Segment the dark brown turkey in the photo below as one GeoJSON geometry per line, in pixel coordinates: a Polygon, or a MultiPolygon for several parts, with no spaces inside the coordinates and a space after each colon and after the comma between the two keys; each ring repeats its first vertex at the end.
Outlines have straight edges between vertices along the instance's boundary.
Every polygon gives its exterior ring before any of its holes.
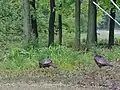
{"type": "Polygon", "coordinates": [[[56,68],[56,65],[52,63],[52,60],[48,57],[46,58],[40,59],[39,66],[41,68],[50,67],[51,66],[55,68],[56,68]]]}
{"type": "Polygon", "coordinates": [[[101,56],[96,54],[96,52],[94,52],[94,58],[95,62],[98,66],[100,68],[106,66],[114,67],[112,66],[114,65],[109,64],[105,58],[101,56]]]}

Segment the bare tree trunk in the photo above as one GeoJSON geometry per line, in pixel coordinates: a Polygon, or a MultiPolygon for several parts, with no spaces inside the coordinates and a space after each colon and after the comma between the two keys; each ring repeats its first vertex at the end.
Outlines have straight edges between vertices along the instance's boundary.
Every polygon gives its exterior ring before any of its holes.
{"type": "Polygon", "coordinates": [[[32,30],[35,35],[35,41],[38,41],[38,33],[37,26],[36,13],[35,0],[32,0],[31,3],[31,4],[34,9],[34,13],[35,14],[31,15],[31,18],[32,30]]]}
{"type": "Polygon", "coordinates": [[[89,4],[88,15],[88,25],[87,38],[87,48],[89,49],[90,48],[96,43],[97,39],[96,25],[96,7],[93,3],[93,1],[96,2],[96,0],[89,0],[89,4]]]}
{"type": "Polygon", "coordinates": [[[75,0],[75,25],[76,29],[75,34],[75,47],[78,51],[80,48],[80,12],[81,4],[80,0],[75,0]]]}
{"type": "MultiPolygon", "coordinates": [[[[95,24],[94,29],[95,27],[95,43],[97,43],[97,9],[95,4],[94,6],[95,12],[95,16],[94,20],[95,24]]],[[[97,1],[95,0],[94,0],[95,2],[97,1]]]]}
{"type": "MultiPolygon", "coordinates": [[[[59,27],[58,25],[59,29],[59,45],[62,45],[62,15],[60,13],[58,16],[58,21],[59,27]]],[[[62,6],[62,2],[60,2],[59,10],[61,10],[62,6]]]]}
{"type": "Polygon", "coordinates": [[[50,11],[51,9],[50,13],[49,26],[49,35],[48,48],[49,46],[54,44],[54,29],[55,15],[55,0],[50,0],[50,11]]]}
{"type": "Polygon", "coordinates": [[[31,26],[30,19],[30,5],[29,0],[23,0],[23,5],[24,9],[23,7],[24,11],[24,16],[23,14],[24,18],[24,27],[25,37],[25,41],[27,45],[30,39],[31,26]]]}
{"type": "MultiPolygon", "coordinates": [[[[109,49],[113,44],[114,46],[114,30],[115,24],[114,20],[110,18],[109,31],[109,49]]],[[[112,6],[110,11],[110,15],[115,19],[115,12],[116,14],[115,9],[115,7],[111,2],[112,6]]],[[[116,0],[112,0],[115,2],[116,4],[116,0]]]]}

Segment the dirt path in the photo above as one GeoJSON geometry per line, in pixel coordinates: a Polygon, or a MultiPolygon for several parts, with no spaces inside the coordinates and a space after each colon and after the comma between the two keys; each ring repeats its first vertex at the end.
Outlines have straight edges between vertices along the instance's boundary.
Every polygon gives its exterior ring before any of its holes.
{"type": "Polygon", "coordinates": [[[12,83],[8,84],[0,84],[0,90],[110,90],[108,89],[100,87],[102,88],[98,87],[100,88],[95,87],[93,89],[92,87],[88,88],[84,88],[77,86],[73,86],[61,84],[62,83],[56,84],[32,84],[20,83],[18,84],[12,83]]]}
{"type": "Polygon", "coordinates": [[[58,70],[50,68],[41,70],[42,69],[35,69],[24,71],[25,72],[24,74],[19,72],[13,73],[9,72],[3,73],[3,71],[0,71],[0,90],[120,90],[120,61],[113,63],[114,67],[113,68],[109,67],[101,68],[102,69],[97,68],[93,68],[92,70],[88,72],[84,70],[82,70],[82,72],[79,70],[76,71],[78,72],[62,72],[58,70]]]}

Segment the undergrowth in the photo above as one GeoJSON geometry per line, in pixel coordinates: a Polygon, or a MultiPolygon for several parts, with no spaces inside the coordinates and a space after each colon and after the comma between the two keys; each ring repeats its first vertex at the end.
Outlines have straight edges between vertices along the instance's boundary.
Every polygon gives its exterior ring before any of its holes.
{"type": "Polygon", "coordinates": [[[68,71],[77,70],[79,68],[81,68],[85,70],[87,70],[91,69],[95,67],[95,64],[93,58],[93,52],[96,51],[97,51],[97,53],[102,55],[104,56],[110,61],[114,60],[119,59],[120,51],[120,47],[114,47],[110,50],[106,48],[94,47],[89,52],[79,51],[79,52],[74,50],[70,48],[64,47],[66,46],[49,47],[44,47],[40,48],[39,46],[37,47],[33,47],[31,46],[27,48],[17,47],[18,46],[10,48],[4,53],[5,54],[0,53],[1,54],[0,63],[0,68],[3,69],[16,70],[21,70],[33,68],[39,68],[39,61],[40,59],[45,57],[50,56],[50,57],[53,61],[53,63],[55,63],[59,69],[64,70],[70,70],[68,71]]]}

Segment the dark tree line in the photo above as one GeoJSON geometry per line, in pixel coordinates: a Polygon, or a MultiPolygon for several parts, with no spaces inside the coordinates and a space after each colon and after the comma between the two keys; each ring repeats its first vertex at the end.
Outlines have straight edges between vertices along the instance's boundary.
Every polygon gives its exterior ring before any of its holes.
{"type": "MultiPolygon", "coordinates": [[[[55,0],[50,0],[50,12],[49,25],[49,37],[48,46],[53,45],[54,45],[54,30],[55,16],[55,0]]],[[[62,14],[60,14],[62,13],[58,14],[58,23],[59,37],[59,44],[62,45],[62,14]]],[[[60,2],[59,9],[60,11],[62,7],[62,2],[60,2]]]]}
{"type": "MultiPolygon", "coordinates": [[[[24,26],[26,41],[29,42],[30,38],[30,33],[32,30],[35,36],[35,39],[38,40],[38,36],[37,23],[36,15],[35,13],[33,14],[35,15],[30,15],[30,4],[34,10],[34,13],[36,10],[35,3],[36,3],[35,0],[30,1],[28,0],[23,0],[24,12],[24,26]]],[[[86,39],[87,43],[86,43],[87,45],[88,50],[90,48],[96,44],[97,44],[97,10],[96,5],[93,4],[93,2],[96,2],[97,4],[97,0],[89,0],[88,9],[88,24],[87,28],[88,26],[87,35],[87,41],[86,39]]],[[[81,43],[80,41],[81,37],[80,36],[81,32],[80,30],[80,26],[81,22],[80,24],[81,7],[82,1],[80,0],[75,0],[75,46],[77,50],[80,50],[81,43]]],[[[55,17],[56,9],[55,0],[50,0],[50,13],[49,22],[49,26],[48,33],[49,31],[48,37],[49,35],[48,40],[48,47],[52,45],[54,45],[54,29],[55,17]]],[[[109,40],[108,45],[110,48],[113,44],[114,46],[114,32],[115,22],[111,19],[110,18],[109,27],[109,40]]],[[[62,13],[59,13],[58,16],[58,22],[59,38],[59,44],[62,45],[62,13]]],[[[115,6],[112,4],[111,4],[112,6],[110,10],[110,14],[115,20],[115,6]]],[[[62,8],[62,1],[60,1],[59,6],[59,10],[63,9],[62,8]]],[[[112,0],[115,2],[116,4],[116,0],[112,0]]]]}
{"type": "Polygon", "coordinates": [[[93,1],[96,2],[96,0],[89,0],[88,11],[88,26],[87,39],[87,48],[91,48],[96,42],[97,44],[97,37],[96,24],[97,12],[96,7],[93,3],[93,1]]]}
{"type": "Polygon", "coordinates": [[[31,4],[31,5],[34,10],[34,15],[31,15],[31,18],[32,30],[35,35],[35,38],[37,41],[38,37],[38,33],[37,26],[36,13],[35,14],[36,9],[35,4],[35,0],[32,0],[30,4],[31,4]]]}
{"type": "Polygon", "coordinates": [[[49,25],[49,37],[48,46],[55,44],[54,43],[54,29],[55,15],[55,0],[50,0],[50,12],[49,25]]]}
{"type": "MultiPolygon", "coordinates": [[[[59,45],[62,45],[62,15],[61,12],[58,16],[58,23],[59,35],[59,45]]],[[[62,2],[60,2],[59,9],[60,11],[62,7],[62,2]]]]}
{"type": "MultiPolygon", "coordinates": [[[[89,0],[89,5],[88,9],[89,7],[88,14],[88,25],[87,40],[87,44],[88,48],[90,48],[95,44],[97,43],[97,31],[96,29],[97,25],[96,27],[97,19],[96,21],[97,15],[97,11],[96,6],[92,3],[95,2],[97,3],[97,0],[89,0]]],[[[114,32],[115,24],[114,20],[112,20],[115,19],[115,6],[111,3],[110,15],[112,15],[110,16],[114,19],[111,19],[110,17],[109,24],[109,37],[108,48],[112,48],[110,47],[114,45],[114,32]]],[[[116,4],[116,0],[112,0],[115,2],[116,4]]]]}
{"type": "Polygon", "coordinates": [[[75,28],[76,26],[75,35],[75,44],[76,50],[79,50],[80,48],[80,15],[81,5],[81,1],[80,0],[76,0],[75,3],[75,28]]]}
{"type": "MultiPolygon", "coordinates": [[[[114,46],[114,31],[115,23],[113,19],[115,19],[115,12],[116,14],[115,10],[115,6],[111,3],[111,7],[112,6],[110,10],[110,14],[113,18],[112,20],[110,17],[109,30],[109,47],[110,49],[113,44],[114,46]]],[[[112,0],[115,2],[116,4],[116,0],[112,0]]]]}

